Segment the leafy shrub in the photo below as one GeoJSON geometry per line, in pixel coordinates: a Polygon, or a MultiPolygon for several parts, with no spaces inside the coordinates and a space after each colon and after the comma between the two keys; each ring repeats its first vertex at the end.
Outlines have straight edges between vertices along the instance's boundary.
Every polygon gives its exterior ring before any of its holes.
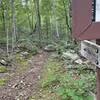
{"type": "Polygon", "coordinates": [[[82,77],[77,79],[70,74],[68,73],[66,74],[60,78],[60,83],[59,87],[56,88],[57,95],[58,94],[61,96],[62,100],[93,100],[93,97],[89,95],[89,89],[90,89],[86,79],[82,76],[82,77]]]}
{"type": "Polygon", "coordinates": [[[38,53],[38,49],[35,45],[30,52],[34,55],[38,53]]]}

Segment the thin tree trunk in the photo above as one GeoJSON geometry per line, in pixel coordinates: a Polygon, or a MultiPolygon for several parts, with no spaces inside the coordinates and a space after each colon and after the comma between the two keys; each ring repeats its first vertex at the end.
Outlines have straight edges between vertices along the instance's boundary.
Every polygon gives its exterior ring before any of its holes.
{"type": "Polygon", "coordinates": [[[69,24],[68,17],[68,13],[66,5],[67,4],[63,1],[65,0],[61,1],[63,2],[65,15],[66,23],[67,29],[71,31],[71,28],[69,24]]]}
{"type": "Polygon", "coordinates": [[[7,46],[6,44],[7,48],[6,46],[7,50],[7,55],[9,58],[9,36],[8,23],[8,6],[7,2],[8,4],[7,0],[6,1],[6,7],[5,14],[5,18],[6,28],[5,26],[6,30],[6,34],[7,44],[6,42],[7,46]]]}
{"type": "Polygon", "coordinates": [[[34,17],[33,13],[34,14],[32,9],[32,34],[34,31],[34,24],[33,26],[34,22],[34,17]]]}
{"type": "MultiPolygon", "coordinates": [[[[28,1],[26,0],[25,3],[26,1],[25,6],[26,8],[25,13],[27,13],[27,16],[30,29],[31,30],[31,34],[33,34],[35,29],[34,26],[34,14],[33,16],[34,13],[32,9],[31,14],[31,15],[27,12],[28,10],[28,1]]],[[[34,3],[34,2],[33,1],[33,3],[34,3]]],[[[34,8],[34,5],[33,6],[34,8]]]]}
{"type": "Polygon", "coordinates": [[[39,39],[39,43],[41,46],[41,20],[40,9],[40,5],[39,4],[40,0],[35,0],[36,5],[36,9],[37,19],[38,29],[39,39]]]}
{"type": "Polygon", "coordinates": [[[0,6],[1,8],[1,4],[2,0],[0,0],[0,6]]]}
{"type": "Polygon", "coordinates": [[[5,9],[3,3],[1,1],[2,13],[2,19],[3,31],[6,32],[5,25],[5,9]]]}
{"type": "Polygon", "coordinates": [[[26,8],[25,13],[27,13],[27,15],[29,26],[32,33],[33,30],[32,23],[31,22],[29,13],[27,12],[28,8],[28,4],[27,0],[26,1],[26,5],[25,6],[26,8]]]}
{"type": "MultiPolygon", "coordinates": [[[[71,26],[71,22],[69,21],[70,19],[70,14],[69,16],[70,12],[69,14],[70,8],[70,1],[68,0],[68,1],[65,2],[65,0],[62,0],[64,8],[65,17],[66,27],[66,32],[69,39],[71,42],[73,40],[71,36],[72,31],[71,26]],[[68,3],[67,5],[66,2],[68,3]]],[[[76,45],[76,42],[75,43],[76,45]]]]}
{"type": "Polygon", "coordinates": [[[56,9],[54,8],[56,8],[55,4],[56,6],[56,2],[57,1],[53,0],[53,10],[52,8],[54,17],[55,22],[56,34],[56,35],[59,39],[60,36],[59,35],[58,24],[56,14],[56,9]]]}
{"type": "Polygon", "coordinates": [[[48,18],[46,18],[46,31],[47,35],[46,33],[47,37],[46,35],[47,40],[47,44],[48,44],[49,36],[49,32],[48,27],[49,23],[48,22],[48,18]]]}
{"type": "Polygon", "coordinates": [[[51,36],[51,40],[53,40],[53,26],[52,21],[52,17],[50,17],[50,24],[51,36]]]}
{"type": "Polygon", "coordinates": [[[12,12],[12,53],[15,45],[16,37],[16,26],[15,21],[16,23],[15,11],[14,0],[11,0],[12,12]]]}

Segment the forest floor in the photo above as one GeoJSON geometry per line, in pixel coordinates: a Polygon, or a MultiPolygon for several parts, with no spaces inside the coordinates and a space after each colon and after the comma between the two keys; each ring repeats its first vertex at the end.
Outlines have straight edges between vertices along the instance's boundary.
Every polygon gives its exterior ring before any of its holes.
{"type": "Polygon", "coordinates": [[[24,68],[26,69],[22,71],[21,72],[17,69],[12,72],[12,73],[10,72],[6,75],[9,76],[9,79],[8,79],[6,84],[5,85],[0,87],[0,100],[29,100],[29,97],[32,96],[33,92],[36,91],[36,90],[38,86],[38,81],[40,78],[40,74],[46,61],[48,57],[48,53],[42,51],[42,52],[36,55],[31,58],[27,67],[28,68],[24,68]]]}
{"type": "MultiPolygon", "coordinates": [[[[27,52],[20,52],[15,54],[15,58],[13,64],[13,66],[9,66],[5,67],[0,66],[0,100],[93,100],[94,95],[91,95],[91,93],[96,93],[95,90],[95,85],[96,80],[95,75],[95,69],[90,69],[92,68],[90,62],[86,61],[82,61],[82,64],[78,63],[75,63],[76,60],[71,59],[68,54],[72,53],[71,54],[72,58],[78,53],[75,52],[74,54],[71,50],[71,49],[66,50],[71,52],[69,53],[68,51],[66,57],[64,57],[60,55],[59,56],[57,52],[44,52],[43,50],[39,50],[38,53],[39,54],[33,55],[30,53],[29,53],[27,58],[25,57],[27,52]],[[21,55],[24,53],[24,56],[21,55]]],[[[81,58],[78,59],[81,60],[81,58]]]]}

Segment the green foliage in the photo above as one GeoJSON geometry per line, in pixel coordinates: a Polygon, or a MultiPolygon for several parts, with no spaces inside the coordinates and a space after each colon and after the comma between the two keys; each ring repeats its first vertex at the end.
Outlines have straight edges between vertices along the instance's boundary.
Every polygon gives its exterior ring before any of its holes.
{"type": "Polygon", "coordinates": [[[77,52],[79,48],[79,45],[74,43],[75,42],[63,40],[60,40],[56,43],[54,43],[57,53],[57,54],[61,56],[63,53],[67,51],[68,52],[69,51],[73,51],[77,52]]]}
{"type": "Polygon", "coordinates": [[[15,59],[18,64],[20,64],[20,66],[27,66],[28,64],[27,59],[22,58],[20,55],[21,54],[16,54],[16,55],[15,59]]]}
{"type": "Polygon", "coordinates": [[[26,58],[22,57],[20,53],[17,53],[14,58],[15,63],[19,64],[18,65],[16,69],[17,74],[18,73],[21,73],[25,71],[25,69],[26,71],[29,66],[28,63],[29,65],[28,58],[29,60],[32,56],[32,54],[28,55],[28,57],[26,58]]]}
{"type": "Polygon", "coordinates": [[[93,97],[91,96],[89,96],[89,91],[90,89],[89,84],[89,80],[85,80],[87,79],[83,77],[85,76],[83,76],[78,79],[73,78],[77,76],[70,75],[70,73],[68,73],[66,74],[65,75],[61,77],[60,82],[60,86],[56,88],[56,92],[62,97],[62,100],[67,100],[65,99],[70,100],[93,100],[93,97]]]}

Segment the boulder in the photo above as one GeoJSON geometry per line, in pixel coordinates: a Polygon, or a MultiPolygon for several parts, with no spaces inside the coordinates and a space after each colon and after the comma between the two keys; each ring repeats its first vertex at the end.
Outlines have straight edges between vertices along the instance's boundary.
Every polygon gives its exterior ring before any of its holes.
{"type": "Polygon", "coordinates": [[[78,54],[74,53],[72,53],[69,51],[67,52],[63,52],[63,53],[62,57],[68,59],[75,60],[79,58],[78,54]]]}
{"type": "Polygon", "coordinates": [[[44,47],[44,49],[45,51],[50,52],[56,51],[56,49],[54,45],[51,44],[44,47]]]}
{"type": "Polygon", "coordinates": [[[26,50],[25,52],[21,52],[20,56],[24,58],[27,58],[29,54],[26,50]]]}
{"type": "Polygon", "coordinates": [[[2,59],[1,61],[0,59],[0,64],[6,66],[8,65],[7,61],[6,61],[2,59]]]}

